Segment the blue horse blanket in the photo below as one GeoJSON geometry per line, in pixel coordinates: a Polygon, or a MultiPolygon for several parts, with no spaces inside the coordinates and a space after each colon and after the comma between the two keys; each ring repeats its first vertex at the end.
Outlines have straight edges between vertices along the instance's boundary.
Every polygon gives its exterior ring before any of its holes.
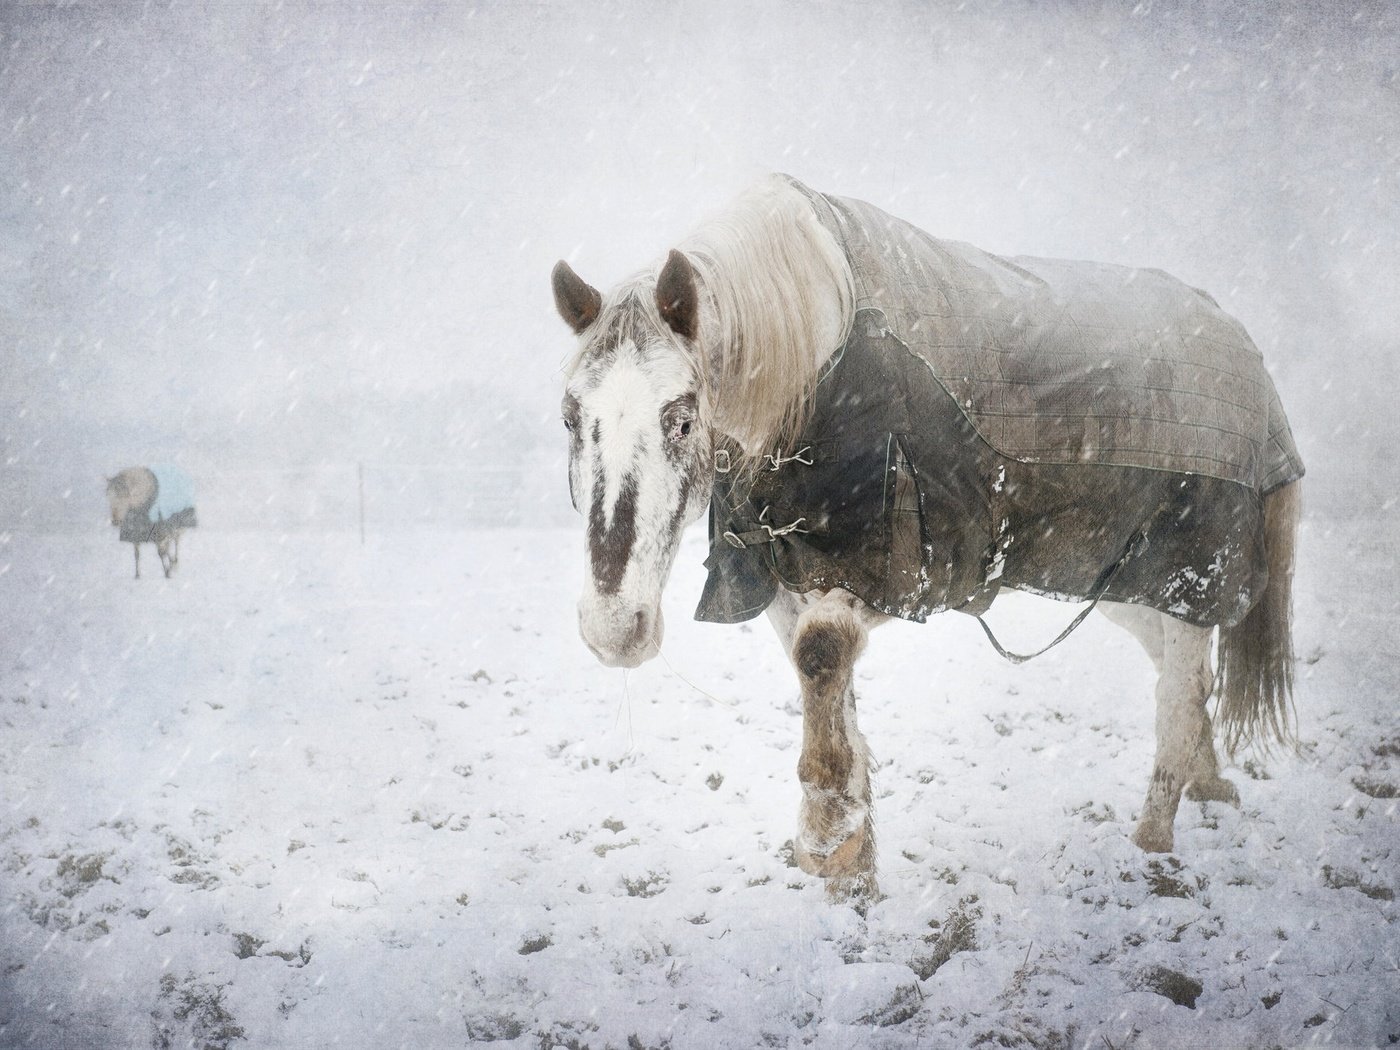
{"type": "Polygon", "coordinates": [[[154,479],[155,496],[148,502],[130,507],[120,525],[119,539],[123,542],[156,542],[174,530],[197,526],[193,481],[179,468],[169,463],[146,468],[154,479]]]}
{"type": "Polygon", "coordinates": [[[173,520],[181,511],[194,511],[194,486],[189,476],[176,466],[169,464],[162,464],[149,467],[156,480],[156,499],[150,510],[150,517],[153,522],[173,520]]]}

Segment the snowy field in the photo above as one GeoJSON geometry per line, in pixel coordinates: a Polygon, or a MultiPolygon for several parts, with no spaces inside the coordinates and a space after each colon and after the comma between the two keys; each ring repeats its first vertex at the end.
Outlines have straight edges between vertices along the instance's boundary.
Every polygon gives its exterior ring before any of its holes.
{"type": "MultiPolygon", "coordinates": [[[[596,666],[574,633],[582,538],[573,531],[417,533],[389,540],[197,530],[187,538],[180,577],[130,579],[130,552],[111,537],[0,536],[0,1045],[7,1047],[628,1047],[1159,1047],[1386,1046],[1400,1041],[1400,735],[1394,521],[1305,525],[1297,596],[1301,754],[1243,759],[1233,772],[1244,806],[1182,803],[1174,856],[1144,857],[1126,839],[1147,783],[1152,751],[1149,665],[1130,639],[1096,616],[1059,649],[1020,669],[999,662],[969,618],[879,629],[858,672],[862,723],[876,754],[881,900],[865,916],[827,903],[818,883],[790,865],[800,721],[795,682],[765,622],[722,628],[688,620],[700,587],[703,535],[689,535],[667,602],[666,659],[626,675],[596,666]]],[[[1068,607],[1011,595],[991,615],[1012,647],[1041,644],[1072,615],[1068,607]]]]}

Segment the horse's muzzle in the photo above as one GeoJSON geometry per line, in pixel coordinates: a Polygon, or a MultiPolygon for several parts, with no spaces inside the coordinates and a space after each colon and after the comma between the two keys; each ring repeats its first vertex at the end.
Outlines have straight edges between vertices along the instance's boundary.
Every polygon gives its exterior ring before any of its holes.
{"type": "Polygon", "coordinates": [[[579,628],[581,638],[598,660],[606,666],[633,668],[655,657],[659,652],[664,630],[664,620],[659,607],[627,606],[612,608],[584,600],[579,604],[579,628]]]}

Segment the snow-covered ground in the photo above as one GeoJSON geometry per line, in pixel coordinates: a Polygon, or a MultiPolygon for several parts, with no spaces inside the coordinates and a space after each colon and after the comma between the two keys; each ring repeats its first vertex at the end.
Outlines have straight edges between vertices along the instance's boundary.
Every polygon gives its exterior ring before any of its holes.
{"type": "MultiPolygon", "coordinates": [[[[1146,785],[1152,749],[1149,665],[1129,637],[1095,616],[1064,645],[1024,668],[1000,663],[972,621],[955,615],[879,629],[858,671],[862,723],[875,751],[883,899],[865,915],[826,903],[820,885],[789,864],[800,721],[794,681],[765,621],[721,628],[688,621],[700,585],[703,536],[689,535],[668,599],[666,659],[626,675],[595,666],[573,630],[582,540],[569,531],[414,533],[361,546],[357,536],[194,531],[178,579],[130,579],[130,552],[111,537],[0,536],[0,1045],[7,1047],[457,1047],[490,1040],[510,1047],[1005,1046],[1069,1047],[1382,1046],[1400,1041],[1400,818],[1395,523],[1328,524],[1306,523],[1297,604],[1302,754],[1252,759],[1233,771],[1244,806],[1182,803],[1174,856],[1144,857],[1126,839],[1146,785]]],[[[1035,646],[1068,620],[1069,607],[1011,595],[992,611],[1008,645],[1035,646]]]]}

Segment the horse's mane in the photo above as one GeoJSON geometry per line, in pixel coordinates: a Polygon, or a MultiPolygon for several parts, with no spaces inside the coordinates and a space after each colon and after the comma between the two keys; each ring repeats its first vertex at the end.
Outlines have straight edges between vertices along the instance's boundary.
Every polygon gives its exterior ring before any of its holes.
{"type": "MultiPolygon", "coordinates": [[[[701,311],[700,358],[692,362],[717,430],[739,443],[738,470],[751,472],[766,456],[787,449],[805,427],[820,368],[845,341],[853,322],[853,278],[841,246],[819,221],[807,196],[782,175],[766,178],[688,236],[680,245],[698,277],[705,306],[701,311]]],[[[602,302],[598,318],[563,371],[570,376],[592,359],[598,347],[615,345],[625,332],[638,328],[665,328],[654,300],[660,266],[623,281],[602,302]]]]}
{"type": "Polygon", "coordinates": [[[851,272],[838,242],[818,221],[806,196],[782,176],[771,176],[735,201],[729,209],[702,225],[679,246],[696,269],[711,309],[702,311],[701,345],[710,355],[698,364],[715,414],[715,426],[742,446],[741,469],[755,467],[765,455],[787,448],[805,425],[821,365],[844,342],[852,324],[854,295],[851,272]]]}

